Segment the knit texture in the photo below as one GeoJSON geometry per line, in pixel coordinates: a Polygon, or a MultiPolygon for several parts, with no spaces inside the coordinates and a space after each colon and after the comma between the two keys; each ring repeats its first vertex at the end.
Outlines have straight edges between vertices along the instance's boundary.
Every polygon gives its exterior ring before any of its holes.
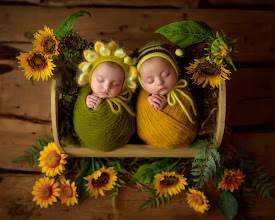
{"type": "MultiPolygon", "coordinates": [[[[135,131],[135,117],[131,116],[122,106],[120,114],[116,114],[112,112],[110,106],[105,99],[96,109],[91,109],[86,106],[86,98],[91,92],[90,84],[86,86],[82,87],[80,91],[74,107],[74,114],[73,118],[74,128],[77,134],[83,143],[84,146],[93,150],[104,151],[112,151],[121,147],[128,143],[135,131]]],[[[132,108],[132,104],[126,103],[130,108],[132,108]]]]}
{"type": "MultiPolygon", "coordinates": [[[[149,93],[142,89],[139,94],[136,106],[137,116],[137,133],[142,140],[146,142],[146,143],[155,147],[167,150],[178,149],[188,147],[194,140],[196,136],[198,128],[198,117],[193,114],[193,111],[189,101],[183,96],[178,94],[179,98],[192,118],[196,122],[195,124],[191,123],[184,112],[179,104],[177,103],[173,106],[167,105],[162,111],[156,110],[152,107],[148,101],[149,93]]],[[[183,88],[182,91],[187,95],[193,99],[192,95],[188,88],[183,88]]]]}

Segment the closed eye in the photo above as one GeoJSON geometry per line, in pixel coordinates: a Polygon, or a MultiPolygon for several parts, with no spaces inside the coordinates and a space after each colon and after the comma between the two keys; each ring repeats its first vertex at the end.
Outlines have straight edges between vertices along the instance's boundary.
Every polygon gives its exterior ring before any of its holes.
{"type": "Polygon", "coordinates": [[[170,74],[170,72],[164,72],[161,74],[162,75],[160,76],[164,78],[169,76],[170,74]]]}

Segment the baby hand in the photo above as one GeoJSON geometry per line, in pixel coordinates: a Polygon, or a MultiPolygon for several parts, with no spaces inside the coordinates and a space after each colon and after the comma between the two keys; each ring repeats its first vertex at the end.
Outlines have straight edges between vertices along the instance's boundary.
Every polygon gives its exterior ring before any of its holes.
{"type": "Polygon", "coordinates": [[[100,105],[103,100],[103,99],[99,97],[95,94],[90,94],[92,95],[88,95],[86,99],[86,106],[89,108],[96,108],[100,105]]]}
{"type": "Polygon", "coordinates": [[[167,99],[166,96],[162,95],[157,95],[159,94],[155,95],[154,94],[150,96],[149,95],[148,100],[149,102],[152,107],[157,110],[161,110],[165,107],[167,103],[167,99]]]}

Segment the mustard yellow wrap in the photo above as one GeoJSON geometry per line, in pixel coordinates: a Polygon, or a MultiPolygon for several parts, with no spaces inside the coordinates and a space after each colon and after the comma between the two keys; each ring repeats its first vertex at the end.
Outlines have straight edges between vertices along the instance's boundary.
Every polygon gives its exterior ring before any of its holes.
{"type": "MultiPolygon", "coordinates": [[[[184,112],[180,105],[177,103],[173,106],[167,105],[162,111],[156,110],[152,107],[148,101],[149,93],[142,89],[139,94],[136,105],[137,117],[136,116],[137,124],[137,133],[142,140],[148,144],[153,146],[159,148],[167,150],[178,149],[188,147],[194,140],[197,134],[198,128],[198,117],[194,115],[190,102],[182,95],[178,95],[179,98],[189,114],[196,123],[191,123],[187,116],[184,112]]],[[[194,100],[188,88],[183,88],[182,91],[194,100]]]]}

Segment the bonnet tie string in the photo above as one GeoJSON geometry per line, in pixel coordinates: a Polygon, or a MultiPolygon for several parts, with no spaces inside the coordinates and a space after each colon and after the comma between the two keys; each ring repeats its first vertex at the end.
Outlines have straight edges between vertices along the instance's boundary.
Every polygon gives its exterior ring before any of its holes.
{"type": "Polygon", "coordinates": [[[126,90],[116,97],[112,98],[108,98],[106,99],[113,113],[118,114],[121,112],[121,104],[129,114],[135,117],[136,115],[129,107],[125,102],[131,101],[132,93],[130,89],[128,89],[126,90]],[[114,104],[117,107],[115,108],[114,109],[114,104]]]}
{"type": "Polygon", "coordinates": [[[193,101],[188,95],[184,93],[181,89],[187,87],[187,81],[183,79],[182,79],[177,82],[177,83],[173,88],[167,95],[167,100],[169,105],[172,106],[173,106],[178,102],[181,107],[191,123],[194,124],[196,123],[191,117],[190,115],[183,104],[180,100],[177,94],[178,93],[179,93],[183,96],[190,102],[193,112],[196,117],[197,114],[196,109],[193,101]]]}

